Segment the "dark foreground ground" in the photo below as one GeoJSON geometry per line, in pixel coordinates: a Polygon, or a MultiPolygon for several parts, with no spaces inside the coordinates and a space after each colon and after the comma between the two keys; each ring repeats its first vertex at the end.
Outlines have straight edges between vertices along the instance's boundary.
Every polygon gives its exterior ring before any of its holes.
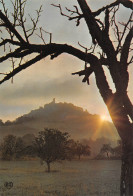
{"type": "Polygon", "coordinates": [[[51,166],[52,172],[50,173],[45,172],[47,166],[43,165],[40,165],[39,161],[10,161],[12,162],[2,161],[0,163],[0,196],[92,196],[90,195],[97,196],[119,196],[120,167],[120,161],[116,160],[85,160],[83,161],[75,161],[52,164],[51,166]],[[12,186],[10,182],[14,183],[12,188],[12,186]]]}

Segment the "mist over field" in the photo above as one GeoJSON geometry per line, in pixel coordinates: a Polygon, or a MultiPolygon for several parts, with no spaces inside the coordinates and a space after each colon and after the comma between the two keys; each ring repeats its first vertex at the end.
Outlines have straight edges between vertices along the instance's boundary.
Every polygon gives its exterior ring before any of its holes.
{"type": "Polygon", "coordinates": [[[15,196],[34,196],[32,195],[39,196],[91,196],[89,195],[98,196],[119,196],[120,166],[120,161],[116,160],[102,161],[104,160],[82,160],[80,161],[73,161],[69,162],[57,163],[52,164],[52,169],[51,173],[45,173],[46,165],[40,165],[38,161],[19,161],[15,162],[13,161],[9,162],[5,161],[0,163],[0,173],[1,177],[0,182],[0,194],[15,196]],[[10,190],[4,187],[4,182],[13,182],[13,186],[10,190]]]}
{"type": "Polygon", "coordinates": [[[80,139],[87,138],[96,139],[103,136],[109,138],[113,139],[117,139],[118,137],[116,130],[113,124],[107,120],[103,121],[101,119],[99,115],[94,114],[94,115],[90,114],[87,110],[83,110],[83,108],[79,107],[76,106],[70,103],[63,103],[61,102],[57,103],[53,101],[49,103],[44,105],[44,106],[34,110],[17,118],[13,121],[9,121],[9,120],[4,123],[3,123],[1,119],[0,126],[0,134],[2,134],[2,132],[8,133],[9,131],[12,133],[19,134],[21,135],[25,133],[35,133],[39,131],[44,129],[46,127],[50,127],[60,129],[63,131],[67,131],[75,138],[82,138],[80,139]]]}

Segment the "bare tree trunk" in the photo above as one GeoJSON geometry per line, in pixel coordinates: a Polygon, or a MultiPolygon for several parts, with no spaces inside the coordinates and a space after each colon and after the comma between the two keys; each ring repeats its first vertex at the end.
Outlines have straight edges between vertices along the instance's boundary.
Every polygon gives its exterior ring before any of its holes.
{"type": "Polygon", "coordinates": [[[121,181],[120,188],[121,194],[119,195],[124,196],[133,196],[133,187],[132,183],[133,179],[132,180],[133,172],[133,164],[132,160],[122,160],[121,173],[121,181]]]}
{"type": "Polygon", "coordinates": [[[126,150],[126,146],[124,146],[123,149],[122,163],[121,168],[121,178],[120,191],[120,195],[123,196],[133,196],[133,155],[132,151],[133,153],[133,149],[132,147],[128,153],[126,150]]]}
{"type": "Polygon", "coordinates": [[[48,161],[47,164],[48,172],[50,172],[50,163],[48,161]]]}
{"type": "Polygon", "coordinates": [[[124,107],[121,104],[121,99],[120,101],[119,97],[115,97],[119,99],[114,99],[114,101],[112,105],[111,106],[111,110],[108,110],[111,112],[111,116],[114,124],[122,141],[122,158],[121,173],[120,192],[120,196],[133,196],[133,127],[128,118],[128,116],[126,112],[124,107]],[[114,111],[113,109],[114,107],[114,111]]]}

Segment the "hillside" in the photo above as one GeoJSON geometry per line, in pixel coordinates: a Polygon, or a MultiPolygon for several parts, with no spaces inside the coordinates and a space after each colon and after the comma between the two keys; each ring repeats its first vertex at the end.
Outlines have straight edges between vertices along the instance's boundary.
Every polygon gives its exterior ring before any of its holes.
{"type": "Polygon", "coordinates": [[[69,132],[72,138],[77,139],[90,139],[90,138],[94,140],[101,137],[105,137],[109,139],[114,140],[118,138],[118,136],[116,130],[114,126],[111,122],[107,121],[101,121],[100,116],[98,115],[93,115],[79,107],[76,106],[70,103],[56,103],[54,99],[51,103],[44,105],[44,107],[40,107],[39,109],[33,110],[29,113],[22,116],[13,121],[12,122],[8,121],[4,123],[0,119],[0,131],[1,139],[6,135],[11,133],[17,136],[23,136],[26,134],[32,134],[36,135],[39,131],[42,131],[45,127],[54,128],[60,129],[60,130],[69,132]]]}

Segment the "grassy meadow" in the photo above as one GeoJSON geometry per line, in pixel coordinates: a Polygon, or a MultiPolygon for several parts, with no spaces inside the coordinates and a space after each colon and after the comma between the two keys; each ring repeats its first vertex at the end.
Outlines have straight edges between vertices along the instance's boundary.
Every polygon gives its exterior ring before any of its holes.
{"type": "Polygon", "coordinates": [[[57,163],[51,164],[51,173],[46,172],[46,165],[41,165],[39,161],[0,161],[0,196],[91,196],[91,195],[95,196],[99,195],[100,196],[119,196],[120,167],[120,161],[116,160],[83,160],[79,161],[75,160],[76,161],[66,161],[61,163],[57,163]],[[5,182],[13,182],[13,187],[9,189],[4,186],[5,182]]]}

